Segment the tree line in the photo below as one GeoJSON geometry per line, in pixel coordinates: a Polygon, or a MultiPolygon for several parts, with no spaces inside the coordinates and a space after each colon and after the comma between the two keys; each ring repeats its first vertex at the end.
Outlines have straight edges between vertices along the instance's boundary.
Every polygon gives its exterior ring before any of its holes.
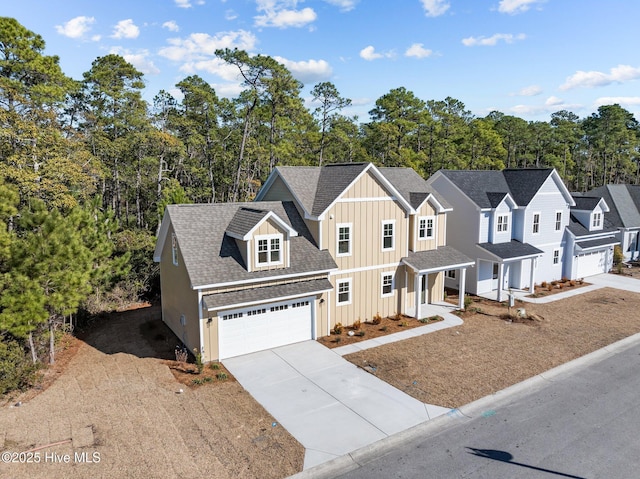
{"type": "Polygon", "coordinates": [[[395,88],[377,99],[367,121],[343,113],[352,101],[342,97],[334,83],[320,82],[311,89],[312,106],[308,108],[302,95],[303,84],[273,58],[230,49],[216,50],[215,55],[236,69],[244,89],[234,98],[221,98],[205,80],[194,74],[174,85],[180,92],[178,99],[163,89],[150,104],[143,99],[144,75],[119,55],[111,54],[95,59],[80,80],[73,80],[63,73],[57,56],[44,55],[45,40],[10,17],[0,19],[0,374],[0,393],[28,383],[37,364],[55,359],[55,340],[79,311],[95,314],[158,292],[158,271],[152,260],[156,234],[166,204],[238,201],[252,200],[269,173],[278,165],[319,165],[338,162],[370,161],[378,165],[412,167],[426,178],[439,169],[491,169],[539,167],[555,167],[571,190],[582,191],[607,183],[640,182],[640,127],[632,114],[617,104],[603,106],[584,119],[565,109],[552,114],[549,122],[529,121],[495,111],[484,117],[474,116],[459,99],[449,98],[424,101],[404,87],[395,88]]]}

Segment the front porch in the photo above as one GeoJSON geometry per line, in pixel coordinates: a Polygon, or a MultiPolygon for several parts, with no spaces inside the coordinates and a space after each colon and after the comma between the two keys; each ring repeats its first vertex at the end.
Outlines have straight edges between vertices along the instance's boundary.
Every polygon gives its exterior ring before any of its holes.
{"type": "Polygon", "coordinates": [[[444,302],[444,276],[446,271],[454,271],[459,283],[460,298],[458,308],[464,310],[464,299],[466,276],[466,269],[474,264],[472,260],[453,248],[444,246],[433,250],[414,252],[410,252],[409,256],[401,260],[407,267],[407,292],[405,300],[405,313],[418,319],[422,319],[430,316],[428,305],[444,302]]]}

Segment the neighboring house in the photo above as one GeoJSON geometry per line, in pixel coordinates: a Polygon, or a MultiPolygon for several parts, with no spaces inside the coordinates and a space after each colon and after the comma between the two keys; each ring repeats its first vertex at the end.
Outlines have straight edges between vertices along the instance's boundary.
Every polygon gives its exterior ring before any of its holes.
{"type": "MultiPolygon", "coordinates": [[[[383,316],[401,313],[420,318],[428,313],[423,305],[444,300],[444,272],[454,271],[456,286],[465,291],[465,269],[474,262],[446,243],[447,216],[452,209],[413,170],[404,168],[377,168],[371,164],[350,163],[318,167],[278,167],[270,175],[253,203],[245,203],[168,206],[163,219],[154,257],[160,263],[163,319],[190,349],[198,349],[206,362],[327,335],[337,322],[347,326],[358,320],[372,320],[377,313],[383,316]]],[[[459,306],[464,306],[462,293],[459,306]]]]}
{"type": "Polygon", "coordinates": [[[588,191],[585,195],[600,197],[604,198],[610,209],[605,220],[606,226],[617,229],[617,239],[619,240],[624,256],[627,261],[635,261],[640,260],[640,185],[618,184],[610,184],[588,191]]]}
{"type": "MultiPolygon", "coordinates": [[[[536,283],[557,280],[563,277],[574,279],[579,272],[595,273],[591,268],[577,266],[591,261],[593,253],[607,255],[611,244],[583,244],[588,239],[600,239],[601,232],[577,227],[580,222],[571,219],[571,208],[577,205],[555,169],[506,169],[501,171],[467,171],[439,170],[427,181],[452,207],[448,227],[449,243],[463,253],[475,259],[475,273],[470,275],[467,286],[468,290],[476,294],[496,293],[498,301],[505,299],[505,292],[512,289],[533,291],[536,283]]],[[[599,272],[607,271],[608,259],[600,268],[599,272]]],[[[581,211],[575,213],[582,219],[581,211]]]]}

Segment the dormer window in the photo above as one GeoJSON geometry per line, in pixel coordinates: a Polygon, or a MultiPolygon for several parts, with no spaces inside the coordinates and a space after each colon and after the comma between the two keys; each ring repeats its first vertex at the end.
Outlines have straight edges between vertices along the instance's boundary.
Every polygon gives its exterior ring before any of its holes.
{"type": "Polygon", "coordinates": [[[432,216],[428,217],[420,217],[418,223],[419,221],[418,230],[418,237],[420,240],[433,239],[435,235],[435,218],[432,216]]]}
{"type": "Polygon", "coordinates": [[[592,227],[593,229],[600,228],[601,226],[602,217],[602,213],[598,212],[594,213],[593,212],[592,227]]]}
{"type": "Polygon", "coordinates": [[[266,266],[278,264],[282,264],[282,235],[265,235],[265,236],[256,236],[257,262],[257,266],[266,266]]]}
{"type": "Polygon", "coordinates": [[[508,230],[508,219],[509,219],[508,215],[498,215],[497,218],[497,227],[496,229],[498,233],[503,232],[507,232],[508,230]]]}

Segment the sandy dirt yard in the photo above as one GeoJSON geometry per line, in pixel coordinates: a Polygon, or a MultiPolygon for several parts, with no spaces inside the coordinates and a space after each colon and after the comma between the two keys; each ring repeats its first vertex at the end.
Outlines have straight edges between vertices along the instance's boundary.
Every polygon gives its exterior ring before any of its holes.
{"type": "Polygon", "coordinates": [[[458,407],[610,344],[640,331],[640,294],[606,288],[547,304],[518,303],[516,307],[524,307],[526,312],[537,315],[538,319],[509,322],[501,317],[507,314],[507,307],[494,302],[481,300],[471,305],[463,317],[464,325],[400,342],[394,343],[348,355],[346,359],[358,366],[374,366],[377,376],[423,402],[449,407],[458,407]]]}
{"type": "Polygon", "coordinates": [[[63,442],[15,459],[21,461],[31,459],[31,463],[0,463],[0,478],[174,478],[181,477],[234,478],[282,478],[302,470],[304,450],[235,380],[212,381],[200,386],[187,386],[177,381],[167,365],[177,341],[159,318],[158,307],[117,314],[95,326],[87,337],[77,341],[77,351],[53,383],[38,395],[28,394],[16,397],[0,408],[0,452],[21,452],[56,443],[63,442]],[[160,355],[157,346],[147,339],[151,331],[156,344],[166,342],[166,352],[160,355]],[[69,463],[54,463],[66,460],[69,455],[69,463]]]}

